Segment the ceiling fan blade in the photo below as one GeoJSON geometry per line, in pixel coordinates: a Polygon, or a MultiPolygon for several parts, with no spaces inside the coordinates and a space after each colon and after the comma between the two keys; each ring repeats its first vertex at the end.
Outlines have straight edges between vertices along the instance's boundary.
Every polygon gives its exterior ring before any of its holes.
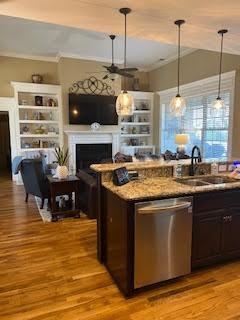
{"type": "Polygon", "coordinates": [[[138,71],[138,68],[123,68],[119,70],[124,71],[131,72],[138,71]]]}
{"type": "Polygon", "coordinates": [[[105,73],[108,71],[88,71],[84,73],[90,74],[91,73],[92,74],[105,73]]]}
{"type": "Polygon", "coordinates": [[[124,72],[120,70],[117,72],[116,73],[124,77],[132,78],[135,76],[129,73],[124,72]]]}

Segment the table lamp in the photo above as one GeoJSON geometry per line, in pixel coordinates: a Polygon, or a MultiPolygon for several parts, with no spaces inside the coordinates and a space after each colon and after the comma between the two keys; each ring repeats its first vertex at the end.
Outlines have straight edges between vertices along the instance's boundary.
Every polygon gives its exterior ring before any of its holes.
{"type": "Polygon", "coordinates": [[[184,134],[176,134],[175,137],[175,142],[177,145],[177,153],[180,153],[185,154],[185,146],[189,141],[189,136],[190,135],[182,133],[184,134]]]}

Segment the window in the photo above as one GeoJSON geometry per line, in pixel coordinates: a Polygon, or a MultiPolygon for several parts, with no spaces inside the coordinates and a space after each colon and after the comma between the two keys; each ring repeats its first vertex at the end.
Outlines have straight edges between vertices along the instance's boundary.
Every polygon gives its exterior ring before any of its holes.
{"type": "MultiPolygon", "coordinates": [[[[190,140],[186,148],[186,153],[190,155],[192,147],[196,145],[200,147],[204,159],[212,160],[217,159],[226,160],[229,152],[229,141],[230,115],[232,96],[232,88],[226,89],[226,85],[223,89],[221,95],[225,102],[225,108],[218,111],[212,108],[212,102],[216,97],[216,93],[203,92],[204,90],[198,85],[184,90],[183,96],[186,97],[187,103],[187,108],[183,117],[179,118],[173,117],[170,113],[169,105],[171,97],[169,90],[167,96],[163,97],[160,92],[161,106],[161,130],[160,134],[161,144],[161,152],[163,153],[167,150],[174,152],[176,152],[175,136],[178,133],[188,133],[190,140]],[[198,88],[198,90],[194,91],[194,87],[198,88]],[[196,93],[193,96],[192,93],[196,93]]],[[[204,87],[208,84],[205,82],[204,87]]]]}

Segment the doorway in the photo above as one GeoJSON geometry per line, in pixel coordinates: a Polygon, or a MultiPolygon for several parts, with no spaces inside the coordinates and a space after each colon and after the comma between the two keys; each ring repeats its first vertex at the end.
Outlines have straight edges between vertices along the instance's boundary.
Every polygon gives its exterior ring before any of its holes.
{"type": "Polygon", "coordinates": [[[10,134],[9,117],[9,113],[6,111],[0,111],[0,176],[1,178],[5,178],[5,177],[10,179],[11,175],[11,153],[10,134]]]}

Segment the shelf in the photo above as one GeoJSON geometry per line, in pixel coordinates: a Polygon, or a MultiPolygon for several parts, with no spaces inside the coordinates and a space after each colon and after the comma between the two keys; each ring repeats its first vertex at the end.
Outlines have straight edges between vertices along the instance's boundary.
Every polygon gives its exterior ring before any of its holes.
{"type": "Polygon", "coordinates": [[[53,135],[43,134],[20,134],[20,138],[57,138],[60,136],[56,134],[53,135]]]}
{"type": "Polygon", "coordinates": [[[150,122],[122,122],[119,124],[124,125],[133,125],[131,126],[140,125],[150,125],[150,122]]]}
{"type": "Polygon", "coordinates": [[[58,106],[54,107],[44,106],[40,106],[24,105],[18,105],[18,108],[21,109],[25,109],[40,110],[56,111],[58,110],[58,106]]]}
{"type": "Polygon", "coordinates": [[[121,134],[121,137],[149,137],[152,135],[148,134],[121,134]]]}
{"type": "Polygon", "coordinates": [[[134,110],[133,113],[136,114],[136,113],[141,114],[149,114],[152,112],[149,110],[134,110]]]}
{"type": "Polygon", "coordinates": [[[33,124],[58,124],[58,121],[50,120],[19,120],[19,123],[24,123],[28,124],[26,123],[33,124]]]}
{"type": "Polygon", "coordinates": [[[41,150],[44,151],[53,151],[56,149],[54,148],[21,148],[20,151],[23,152],[39,151],[41,150]]]}

